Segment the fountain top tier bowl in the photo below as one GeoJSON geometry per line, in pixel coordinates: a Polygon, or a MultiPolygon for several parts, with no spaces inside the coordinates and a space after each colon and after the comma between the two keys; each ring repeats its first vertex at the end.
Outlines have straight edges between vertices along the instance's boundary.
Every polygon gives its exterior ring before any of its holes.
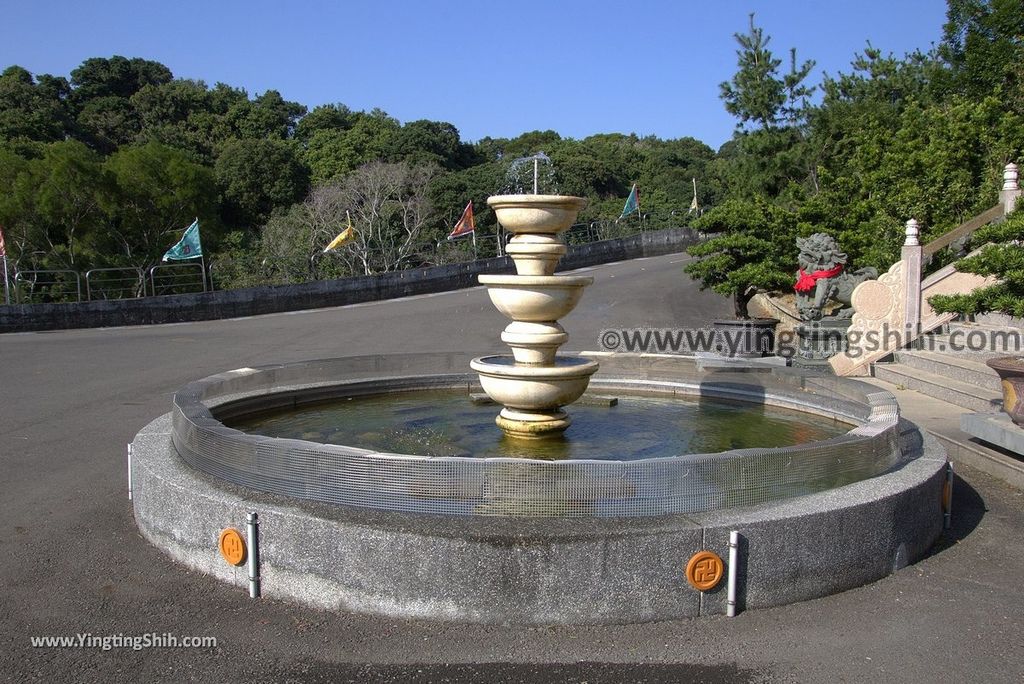
{"type": "Polygon", "coordinates": [[[557,234],[569,228],[575,220],[577,215],[587,204],[587,200],[581,197],[554,195],[521,195],[501,195],[489,197],[487,203],[495,212],[497,219],[506,230],[514,234],[557,234]]]}

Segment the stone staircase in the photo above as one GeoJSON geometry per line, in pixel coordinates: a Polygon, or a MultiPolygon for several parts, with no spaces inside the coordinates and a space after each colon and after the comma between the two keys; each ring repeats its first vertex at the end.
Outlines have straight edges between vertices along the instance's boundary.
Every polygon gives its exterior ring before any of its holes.
{"type": "Polygon", "coordinates": [[[986,471],[1019,487],[1024,487],[1024,458],[977,439],[960,430],[960,413],[996,413],[1001,411],[1002,397],[998,375],[984,363],[989,358],[1024,353],[1024,328],[971,322],[952,322],[920,339],[915,348],[897,351],[885,360],[872,364],[872,375],[895,394],[907,397],[910,390],[930,398],[901,402],[909,419],[919,423],[944,443],[951,458],[986,471]]]}

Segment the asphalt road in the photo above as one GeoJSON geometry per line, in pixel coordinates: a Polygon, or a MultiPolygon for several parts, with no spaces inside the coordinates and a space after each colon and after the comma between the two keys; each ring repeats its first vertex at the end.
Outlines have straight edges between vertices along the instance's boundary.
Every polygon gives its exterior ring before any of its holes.
{"type": "MultiPolygon", "coordinates": [[[[145,327],[0,335],[0,678],[12,681],[395,681],[546,681],[557,682],[688,681],[709,682],[804,681],[1017,682],[1024,679],[1024,592],[1019,581],[1024,567],[1024,496],[982,474],[961,468],[954,500],[955,524],[930,557],[882,581],[832,597],[728,618],[708,618],[627,626],[537,628],[443,624],[321,612],[274,600],[253,601],[243,592],[177,566],[138,535],[125,492],[125,446],[143,424],[168,411],[171,392],[192,379],[237,367],[333,356],[410,351],[502,351],[498,333],[505,323],[480,288],[395,301],[246,319],[145,327]],[[137,635],[215,636],[216,648],[32,648],[31,636],[137,635]]],[[[650,325],[694,327],[731,312],[726,301],[697,289],[681,272],[681,254],[585,269],[597,278],[577,310],[562,322],[572,337],[567,349],[596,349],[601,329],[650,325]]]]}

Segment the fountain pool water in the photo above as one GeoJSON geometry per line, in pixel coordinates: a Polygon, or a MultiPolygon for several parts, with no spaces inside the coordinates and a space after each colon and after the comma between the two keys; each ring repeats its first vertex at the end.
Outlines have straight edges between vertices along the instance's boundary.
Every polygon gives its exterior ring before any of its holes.
{"type": "Polygon", "coordinates": [[[621,394],[612,400],[605,397],[584,398],[574,407],[572,431],[562,439],[527,441],[509,439],[495,429],[492,405],[461,390],[410,391],[342,399],[269,412],[245,415],[235,420],[224,420],[225,424],[244,433],[354,447],[379,452],[414,453],[432,457],[563,459],[629,461],[761,447],[782,447],[821,441],[844,434],[855,426],[829,418],[775,407],[708,399],[621,394]]]}

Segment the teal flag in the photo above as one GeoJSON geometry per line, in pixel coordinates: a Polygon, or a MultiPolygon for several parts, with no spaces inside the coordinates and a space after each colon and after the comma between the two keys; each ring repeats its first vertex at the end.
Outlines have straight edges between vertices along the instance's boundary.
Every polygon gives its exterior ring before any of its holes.
{"type": "Polygon", "coordinates": [[[169,249],[163,256],[162,261],[171,261],[184,260],[202,257],[202,249],[200,240],[199,225],[197,218],[185,231],[179,242],[169,249]]]}
{"type": "Polygon", "coordinates": [[[624,206],[620,219],[625,217],[634,212],[639,212],[638,195],[636,184],[634,184],[624,206]]]}

